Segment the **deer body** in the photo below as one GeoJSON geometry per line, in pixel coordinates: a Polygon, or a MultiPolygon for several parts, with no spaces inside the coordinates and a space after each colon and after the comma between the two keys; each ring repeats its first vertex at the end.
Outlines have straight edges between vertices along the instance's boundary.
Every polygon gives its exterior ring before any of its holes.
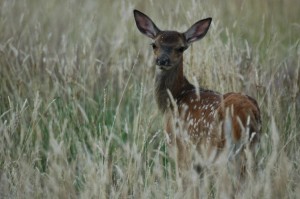
{"type": "Polygon", "coordinates": [[[228,93],[223,95],[217,92],[196,87],[189,82],[183,73],[183,53],[191,43],[204,37],[208,30],[211,22],[211,18],[201,20],[196,23],[184,33],[180,33],[175,31],[161,31],[152,21],[149,17],[135,9],[134,15],[137,26],[140,31],[147,36],[153,39],[152,47],[153,47],[157,68],[155,82],[155,94],[158,107],[165,117],[165,130],[168,136],[170,148],[176,148],[176,154],[173,155],[177,160],[180,171],[190,169],[192,162],[192,157],[191,148],[195,148],[198,154],[207,157],[207,161],[213,164],[218,161],[219,156],[227,148],[232,148],[246,138],[252,147],[259,139],[261,118],[260,120],[260,111],[256,101],[249,96],[236,93],[228,93]]]}

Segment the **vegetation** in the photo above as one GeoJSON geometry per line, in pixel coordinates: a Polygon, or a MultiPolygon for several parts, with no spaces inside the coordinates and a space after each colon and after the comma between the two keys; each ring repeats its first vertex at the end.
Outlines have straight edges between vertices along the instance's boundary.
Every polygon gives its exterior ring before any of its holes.
{"type": "MultiPolygon", "coordinates": [[[[197,20],[210,16],[214,19],[211,28],[203,40],[194,44],[185,54],[185,73],[192,82],[198,80],[204,87],[222,92],[233,91],[247,93],[258,100],[263,116],[263,134],[258,157],[260,169],[257,179],[249,178],[238,197],[243,198],[297,198],[300,193],[300,135],[299,115],[300,107],[299,79],[300,57],[300,14],[299,10],[300,2],[296,0],[250,1],[233,0],[229,2],[215,0],[209,1],[107,1],[54,0],[50,1],[28,0],[1,0],[0,6],[0,198],[182,198],[180,184],[175,174],[174,161],[169,158],[164,136],[161,115],[158,111],[153,97],[153,81],[155,68],[152,62],[152,51],[146,38],[139,33],[134,22],[132,11],[136,8],[148,14],[159,27],[184,31],[197,20]]],[[[212,182],[207,175],[204,180],[194,179],[204,197],[213,198],[218,191],[218,184],[229,183],[221,179],[212,182]]]]}

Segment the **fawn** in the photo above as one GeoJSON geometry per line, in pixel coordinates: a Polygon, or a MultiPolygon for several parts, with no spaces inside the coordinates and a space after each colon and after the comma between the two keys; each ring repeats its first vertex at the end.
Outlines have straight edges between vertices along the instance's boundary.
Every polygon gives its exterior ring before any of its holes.
{"type": "MultiPolygon", "coordinates": [[[[183,73],[183,53],[189,46],[192,43],[203,38],[206,34],[211,24],[212,18],[203,19],[197,22],[189,28],[186,32],[182,33],[175,31],[161,31],[148,16],[137,10],[134,10],[134,17],[138,29],[142,33],[153,40],[152,46],[155,58],[155,64],[157,65],[155,81],[155,95],[159,110],[164,114],[165,124],[165,130],[169,139],[168,143],[171,150],[175,148],[175,159],[178,165],[179,173],[189,169],[193,166],[192,154],[191,149],[194,148],[198,155],[207,159],[200,162],[200,167],[216,164],[220,158],[222,153],[230,160],[242,159],[244,146],[249,146],[250,151],[253,151],[259,140],[261,128],[261,121],[260,110],[255,99],[243,94],[231,92],[225,94],[221,94],[217,92],[196,87],[189,82],[183,73]]],[[[238,162],[240,170],[237,172],[243,172],[243,167],[244,163],[238,162]]]]}

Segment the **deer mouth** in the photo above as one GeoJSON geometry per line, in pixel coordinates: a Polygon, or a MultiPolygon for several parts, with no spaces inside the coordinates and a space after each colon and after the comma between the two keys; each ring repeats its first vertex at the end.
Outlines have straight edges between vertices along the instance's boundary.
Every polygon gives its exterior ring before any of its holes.
{"type": "Polygon", "coordinates": [[[160,70],[167,71],[171,70],[173,67],[174,66],[168,65],[157,65],[160,70]]]}

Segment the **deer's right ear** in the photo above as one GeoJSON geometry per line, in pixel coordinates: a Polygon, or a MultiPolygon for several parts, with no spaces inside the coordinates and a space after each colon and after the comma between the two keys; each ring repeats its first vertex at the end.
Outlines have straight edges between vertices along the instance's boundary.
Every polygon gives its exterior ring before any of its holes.
{"type": "Polygon", "coordinates": [[[137,10],[134,10],[134,16],[136,24],[140,32],[153,39],[156,37],[156,36],[160,31],[150,18],[148,16],[137,10]]]}

